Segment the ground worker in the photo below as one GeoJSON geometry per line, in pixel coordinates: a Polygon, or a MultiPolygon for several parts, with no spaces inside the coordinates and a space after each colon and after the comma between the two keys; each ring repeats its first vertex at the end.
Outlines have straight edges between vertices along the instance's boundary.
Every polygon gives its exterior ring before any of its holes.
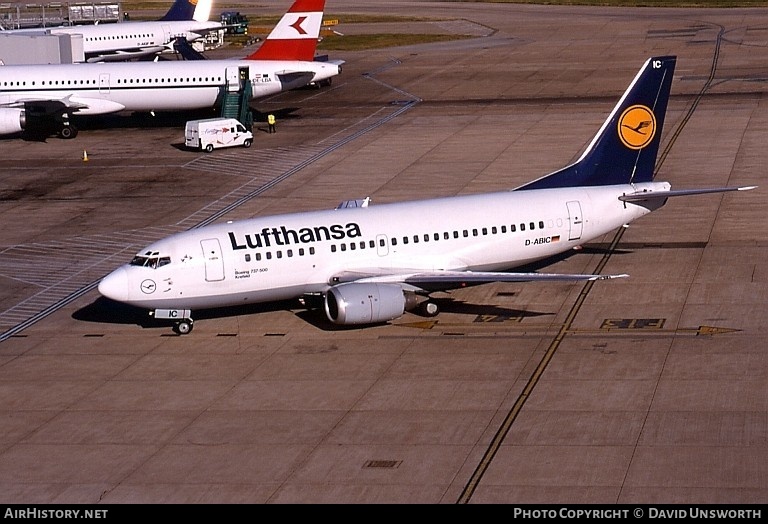
{"type": "Polygon", "coordinates": [[[268,130],[269,134],[276,133],[275,124],[275,117],[273,114],[269,114],[267,118],[268,124],[268,130]]]}

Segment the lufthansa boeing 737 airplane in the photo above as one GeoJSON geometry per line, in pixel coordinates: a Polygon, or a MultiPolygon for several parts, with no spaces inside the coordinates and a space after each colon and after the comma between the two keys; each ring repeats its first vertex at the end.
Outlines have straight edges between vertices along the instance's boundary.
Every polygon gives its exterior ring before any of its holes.
{"type": "Polygon", "coordinates": [[[306,297],[321,297],[326,317],[335,324],[360,325],[388,322],[402,316],[405,311],[419,308],[423,314],[437,315],[438,307],[428,296],[433,292],[492,282],[608,279],[627,275],[523,273],[505,271],[556,255],[599,237],[662,207],[669,197],[751,189],[755,186],[673,190],[670,184],[652,179],[677,57],[661,56],[648,59],[577,162],[511,191],[368,206],[368,200],[343,202],[337,209],[262,217],[211,225],[173,235],[143,248],[132,260],[105,277],[99,284],[100,294],[113,300],[151,310],[155,318],[172,319],[179,334],[192,331],[191,310],[306,297]]]}
{"type": "Polygon", "coordinates": [[[160,53],[173,51],[173,42],[180,38],[193,42],[201,39],[209,32],[222,29],[221,22],[209,20],[213,0],[175,0],[168,12],[157,21],[135,22],[128,22],[113,24],[99,24],[44,28],[5,30],[1,34],[37,34],[60,35],[65,34],[82,36],[84,54],[86,62],[122,61],[153,56],[160,53]]]}
{"type": "Polygon", "coordinates": [[[325,0],[297,0],[256,51],[243,59],[228,59],[189,61],[121,62],[82,64],[0,66],[0,135],[21,133],[35,114],[60,112],[58,135],[64,138],[73,138],[77,132],[70,119],[70,115],[100,115],[124,111],[147,112],[182,111],[220,107],[225,96],[230,93],[242,93],[247,86],[252,100],[315,83],[327,83],[341,72],[343,60],[318,61],[314,60],[323,14],[325,0]]]}

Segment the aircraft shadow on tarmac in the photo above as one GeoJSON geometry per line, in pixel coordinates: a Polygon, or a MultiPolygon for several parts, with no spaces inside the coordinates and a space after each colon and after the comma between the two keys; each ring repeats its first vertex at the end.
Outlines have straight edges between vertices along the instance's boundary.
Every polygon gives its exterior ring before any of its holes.
{"type": "MultiPolygon", "coordinates": [[[[84,322],[109,324],[136,325],[146,328],[166,328],[171,325],[173,321],[157,320],[151,317],[148,310],[116,302],[104,297],[98,297],[96,300],[74,312],[71,318],[84,322]]],[[[268,303],[199,310],[193,311],[193,317],[195,321],[209,320],[226,317],[255,315],[271,311],[291,311],[300,306],[295,301],[281,301],[268,303]]]]}
{"type": "MultiPolygon", "coordinates": [[[[202,110],[178,112],[138,113],[119,113],[103,115],[79,116],[73,115],[72,122],[78,130],[84,132],[108,129],[127,129],[172,128],[179,129],[182,137],[186,122],[190,120],[221,117],[219,113],[212,109],[202,109],[202,110]]],[[[15,139],[20,137],[23,141],[36,142],[46,142],[49,138],[58,140],[54,127],[43,125],[33,130],[26,130],[19,135],[3,137],[5,139],[15,139]]],[[[275,115],[278,122],[295,119],[301,119],[302,115],[294,114],[301,108],[297,107],[285,107],[269,112],[275,115]]],[[[254,131],[268,132],[266,126],[268,113],[252,109],[254,131]],[[264,123],[263,127],[255,128],[258,123],[264,123]]]]}
{"type": "Polygon", "coordinates": [[[481,316],[486,317],[511,318],[530,318],[555,315],[555,312],[540,312],[516,309],[490,304],[475,304],[452,298],[441,298],[432,300],[439,305],[440,312],[460,314],[475,317],[481,316]]]}
{"type": "MultiPolygon", "coordinates": [[[[351,331],[369,328],[372,325],[338,325],[329,321],[322,309],[315,304],[305,307],[294,300],[276,302],[192,311],[195,321],[211,320],[236,316],[257,316],[261,313],[281,311],[289,311],[308,324],[322,331],[351,331]]],[[[98,297],[96,300],[74,312],[72,318],[78,321],[100,324],[135,325],[146,329],[159,328],[167,329],[173,321],[157,320],[150,316],[148,310],[119,303],[104,297],[98,297]]],[[[432,300],[439,305],[441,311],[471,316],[490,316],[502,318],[514,317],[518,318],[535,317],[555,314],[547,312],[533,312],[485,304],[474,304],[451,298],[437,298],[432,300]]],[[[387,325],[387,321],[373,325],[387,325]]]]}

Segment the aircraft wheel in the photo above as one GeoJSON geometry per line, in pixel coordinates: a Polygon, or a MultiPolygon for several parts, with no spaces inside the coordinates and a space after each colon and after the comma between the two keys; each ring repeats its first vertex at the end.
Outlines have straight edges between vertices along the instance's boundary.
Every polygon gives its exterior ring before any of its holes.
{"type": "Polygon", "coordinates": [[[251,147],[252,143],[252,141],[250,140],[245,140],[243,144],[244,147],[247,148],[251,147]]]}
{"type": "Polygon", "coordinates": [[[212,144],[208,144],[205,148],[205,150],[207,153],[211,153],[213,150],[214,149],[212,144]]]}
{"type": "Polygon", "coordinates": [[[61,138],[66,139],[72,139],[76,137],[78,133],[77,129],[70,125],[71,126],[65,126],[60,129],[58,134],[61,138]]]}
{"type": "Polygon", "coordinates": [[[183,320],[176,323],[175,330],[178,334],[183,335],[189,334],[192,331],[193,325],[191,320],[183,320]]]}
{"type": "Polygon", "coordinates": [[[435,303],[431,301],[426,301],[419,306],[420,311],[424,316],[431,317],[437,316],[439,312],[439,306],[435,303]]]}

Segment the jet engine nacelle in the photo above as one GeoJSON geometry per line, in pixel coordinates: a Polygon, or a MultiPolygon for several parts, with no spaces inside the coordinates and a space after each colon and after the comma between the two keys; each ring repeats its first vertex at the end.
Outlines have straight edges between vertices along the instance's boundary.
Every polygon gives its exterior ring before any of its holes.
{"type": "Polygon", "coordinates": [[[406,299],[401,286],[392,284],[358,283],[348,283],[331,287],[326,294],[324,306],[326,314],[329,320],[336,324],[348,325],[377,323],[392,320],[403,315],[406,305],[406,299]]]}
{"type": "Polygon", "coordinates": [[[0,109],[0,135],[7,135],[21,132],[26,125],[25,111],[23,109],[9,108],[0,109]]]}

